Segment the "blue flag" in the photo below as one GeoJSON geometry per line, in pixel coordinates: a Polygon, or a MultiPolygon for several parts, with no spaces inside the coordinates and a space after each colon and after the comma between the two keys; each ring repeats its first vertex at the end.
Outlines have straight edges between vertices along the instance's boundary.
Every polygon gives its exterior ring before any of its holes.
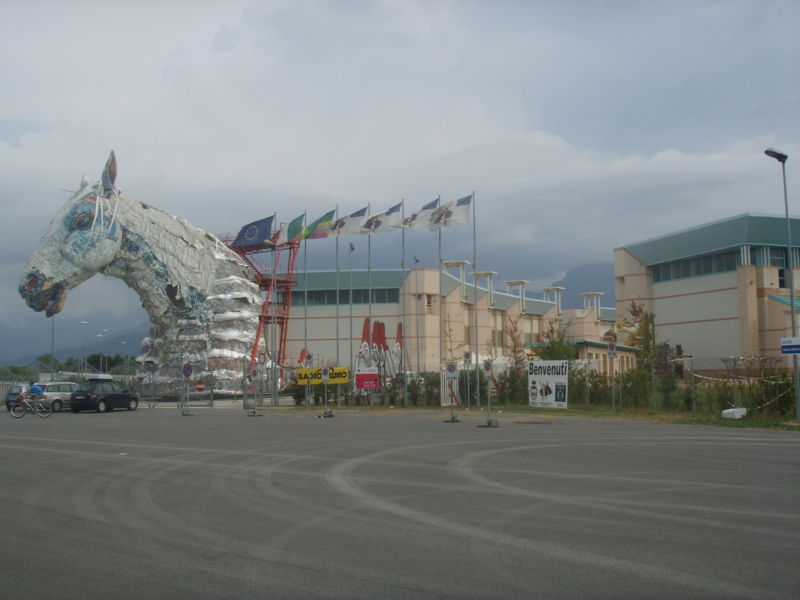
{"type": "Polygon", "coordinates": [[[271,238],[274,215],[263,219],[256,221],[244,226],[240,231],[231,246],[238,247],[261,246],[271,238]]]}

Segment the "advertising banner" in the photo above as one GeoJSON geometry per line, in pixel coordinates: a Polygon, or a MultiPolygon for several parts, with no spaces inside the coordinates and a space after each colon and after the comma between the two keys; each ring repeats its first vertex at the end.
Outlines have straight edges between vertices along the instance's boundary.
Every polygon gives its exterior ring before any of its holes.
{"type": "Polygon", "coordinates": [[[357,367],[355,375],[355,385],[356,389],[365,390],[378,389],[379,385],[379,376],[377,367],[357,367]]]}
{"type": "Polygon", "coordinates": [[[528,361],[528,373],[529,405],[532,406],[567,409],[568,387],[568,379],[569,361],[563,360],[548,361],[542,360],[528,361]]]}
{"type": "MultiPolygon", "coordinates": [[[[297,385],[319,385],[323,383],[323,379],[322,368],[297,368],[296,373],[297,385]]],[[[349,383],[349,367],[327,367],[328,373],[329,384],[344,384],[349,383]]]]}

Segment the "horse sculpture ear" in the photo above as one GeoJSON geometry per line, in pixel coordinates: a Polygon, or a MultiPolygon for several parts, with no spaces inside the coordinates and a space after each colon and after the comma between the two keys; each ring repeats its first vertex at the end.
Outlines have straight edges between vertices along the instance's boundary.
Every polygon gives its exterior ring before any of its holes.
{"type": "Polygon", "coordinates": [[[104,196],[108,196],[113,193],[117,170],[116,158],[114,152],[112,150],[103,170],[101,181],[104,196]]]}

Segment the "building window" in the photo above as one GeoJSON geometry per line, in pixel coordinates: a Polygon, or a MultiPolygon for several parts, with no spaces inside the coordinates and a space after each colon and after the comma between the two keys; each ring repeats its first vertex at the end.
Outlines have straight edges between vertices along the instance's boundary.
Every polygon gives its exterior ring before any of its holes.
{"type": "Polygon", "coordinates": [[[709,274],[726,272],[735,270],[740,263],[742,255],[737,251],[724,252],[654,265],[650,268],[651,278],[654,283],[700,276],[709,274]]]}
{"type": "Polygon", "coordinates": [[[786,259],[786,250],[783,248],[769,247],[769,266],[786,267],[787,262],[786,259]]]}
{"type": "Polygon", "coordinates": [[[501,330],[496,330],[492,333],[494,333],[494,340],[495,346],[499,348],[503,348],[503,331],[501,330]]]}
{"type": "MultiPolygon", "coordinates": [[[[307,296],[308,306],[333,306],[337,304],[337,295],[336,290],[300,290],[294,292],[292,296],[292,306],[304,306],[307,296]]],[[[399,303],[399,289],[393,288],[380,288],[372,290],[373,304],[399,303]]],[[[352,294],[352,304],[369,304],[369,289],[353,289],[352,294]]],[[[338,304],[350,304],[350,290],[339,290],[338,299],[338,304]]],[[[278,301],[282,300],[283,295],[280,293],[276,295],[278,301]]]]}

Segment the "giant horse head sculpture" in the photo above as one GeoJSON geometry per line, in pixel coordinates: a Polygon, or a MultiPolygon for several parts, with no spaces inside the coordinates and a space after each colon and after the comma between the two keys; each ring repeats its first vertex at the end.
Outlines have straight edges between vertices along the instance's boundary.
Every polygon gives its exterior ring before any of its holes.
{"type": "Polygon", "coordinates": [[[20,293],[29,307],[37,311],[44,311],[48,317],[60,312],[69,291],[109,265],[117,254],[123,237],[115,213],[118,200],[114,184],[116,177],[116,162],[113,151],[104,169],[101,181],[91,182],[84,176],[81,182],[81,189],[74,193],[53,219],[36,252],[28,261],[19,288],[20,293]]]}
{"type": "Polygon", "coordinates": [[[242,362],[247,356],[254,338],[260,300],[258,287],[248,280],[245,263],[213,235],[192,226],[186,222],[128,197],[115,186],[117,168],[115,154],[111,152],[99,181],[91,182],[84,177],[79,190],[72,195],[56,215],[24,270],[19,287],[20,294],[31,308],[51,316],[61,311],[70,290],[97,273],[120,278],[138,293],[150,318],[150,335],[143,343],[142,354],[137,360],[155,365],[164,379],[176,379],[175,364],[193,363],[197,374],[212,371],[225,390],[225,382],[239,382],[242,377],[242,362]]]}

